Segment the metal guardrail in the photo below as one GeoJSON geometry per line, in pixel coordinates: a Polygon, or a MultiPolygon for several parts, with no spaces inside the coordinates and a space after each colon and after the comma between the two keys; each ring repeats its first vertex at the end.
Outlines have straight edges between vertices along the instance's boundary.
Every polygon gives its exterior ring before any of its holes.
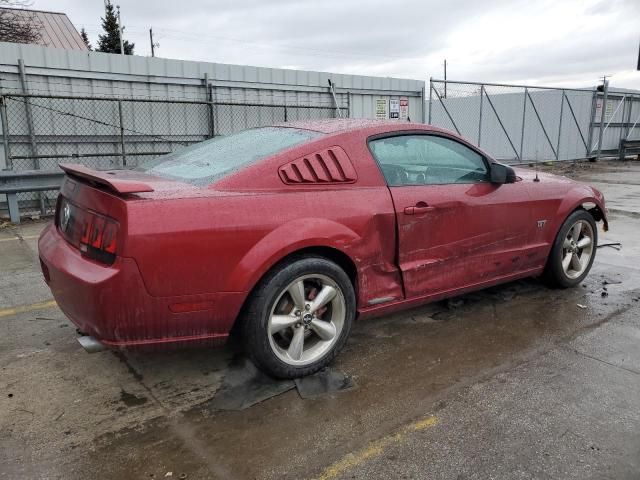
{"type": "Polygon", "coordinates": [[[17,194],[25,192],[32,192],[59,189],[65,174],[59,170],[36,170],[14,171],[0,171],[0,194],[6,194],[9,213],[11,222],[16,223],[20,223],[20,214],[17,194]]]}
{"type": "Polygon", "coordinates": [[[619,159],[624,161],[628,154],[636,154],[640,156],[640,140],[621,140],[619,150],[619,159]]]}

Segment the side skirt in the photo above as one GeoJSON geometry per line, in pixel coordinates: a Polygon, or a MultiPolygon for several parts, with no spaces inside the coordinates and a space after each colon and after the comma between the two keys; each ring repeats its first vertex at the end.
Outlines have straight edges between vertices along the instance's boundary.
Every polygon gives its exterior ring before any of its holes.
{"type": "Polygon", "coordinates": [[[359,315],[358,318],[363,319],[375,317],[423,305],[429,303],[471,292],[523,278],[534,277],[542,274],[544,267],[538,267],[511,274],[505,275],[491,280],[441,292],[408,299],[398,300],[393,302],[377,305],[368,306],[358,310],[359,315]]]}

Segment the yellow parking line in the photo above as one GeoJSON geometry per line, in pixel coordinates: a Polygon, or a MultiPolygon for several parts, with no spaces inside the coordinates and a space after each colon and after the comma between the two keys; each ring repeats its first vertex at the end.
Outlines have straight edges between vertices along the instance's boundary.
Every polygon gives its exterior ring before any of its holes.
{"type": "Polygon", "coordinates": [[[8,238],[4,238],[0,239],[0,242],[17,241],[22,240],[26,240],[35,239],[39,238],[39,235],[31,235],[27,236],[15,237],[8,238]]]}
{"type": "Polygon", "coordinates": [[[411,432],[418,431],[434,426],[438,421],[437,417],[433,416],[429,416],[407,425],[398,432],[374,441],[362,449],[356,452],[347,454],[342,459],[325,469],[317,480],[331,480],[370,459],[380,456],[386,448],[393,444],[398,442],[411,432]]]}
{"type": "Polygon", "coordinates": [[[0,318],[10,316],[16,315],[22,313],[46,309],[53,307],[57,305],[54,299],[49,301],[46,301],[29,305],[18,306],[4,309],[0,309],[0,318]]]}

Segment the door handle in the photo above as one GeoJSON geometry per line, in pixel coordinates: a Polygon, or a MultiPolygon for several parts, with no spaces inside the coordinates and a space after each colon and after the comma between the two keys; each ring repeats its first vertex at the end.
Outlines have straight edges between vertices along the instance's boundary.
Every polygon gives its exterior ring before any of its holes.
{"type": "Polygon", "coordinates": [[[414,206],[404,208],[404,213],[407,215],[418,215],[434,211],[436,207],[430,206],[424,202],[419,202],[414,206]]]}

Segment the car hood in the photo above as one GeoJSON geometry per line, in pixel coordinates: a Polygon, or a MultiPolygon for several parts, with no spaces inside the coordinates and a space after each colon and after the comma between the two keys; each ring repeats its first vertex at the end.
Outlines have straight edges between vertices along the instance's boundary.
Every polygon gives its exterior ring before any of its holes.
{"type": "Polygon", "coordinates": [[[535,181],[536,175],[541,182],[551,182],[559,184],[567,184],[567,186],[581,184],[581,183],[564,176],[557,175],[545,172],[536,171],[532,169],[524,168],[514,168],[515,173],[519,177],[524,181],[535,181]]]}
{"type": "Polygon", "coordinates": [[[562,176],[544,172],[537,172],[532,169],[518,168],[514,168],[515,174],[525,182],[533,182],[537,175],[539,181],[537,185],[544,186],[552,185],[554,190],[568,192],[569,190],[580,189],[583,196],[588,196],[593,198],[602,210],[606,219],[606,210],[604,205],[605,199],[603,194],[596,188],[588,184],[562,176]]]}

